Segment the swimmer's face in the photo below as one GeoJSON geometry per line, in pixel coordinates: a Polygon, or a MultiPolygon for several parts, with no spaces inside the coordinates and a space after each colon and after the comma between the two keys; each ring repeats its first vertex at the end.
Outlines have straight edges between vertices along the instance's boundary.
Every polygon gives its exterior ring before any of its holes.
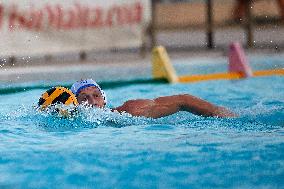
{"type": "Polygon", "coordinates": [[[99,89],[95,87],[91,86],[93,87],[88,87],[84,89],[82,89],[77,97],[78,103],[81,104],[86,103],[93,106],[101,108],[105,107],[104,106],[104,99],[99,89]]]}

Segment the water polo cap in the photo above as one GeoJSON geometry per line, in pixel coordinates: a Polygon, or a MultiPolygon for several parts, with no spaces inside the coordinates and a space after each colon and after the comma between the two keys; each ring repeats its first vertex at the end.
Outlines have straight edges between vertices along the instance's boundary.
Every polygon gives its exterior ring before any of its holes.
{"type": "Polygon", "coordinates": [[[38,102],[38,105],[43,108],[45,108],[50,105],[57,104],[61,103],[65,105],[69,105],[73,104],[74,105],[78,105],[77,99],[76,98],[74,94],[69,89],[62,87],[54,87],[44,92],[46,93],[43,93],[38,102]]]}
{"type": "Polygon", "coordinates": [[[77,96],[79,95],[80,91],[88,87],[95,87],[99,90],[101,94],[104,99],[104,103],[106,106],[107,100],[106,95],[105,93],[95,81],[91,79],[88,79],[84,80],[78,81],[73,84],[71,88],[72,92],[77,96]]]}

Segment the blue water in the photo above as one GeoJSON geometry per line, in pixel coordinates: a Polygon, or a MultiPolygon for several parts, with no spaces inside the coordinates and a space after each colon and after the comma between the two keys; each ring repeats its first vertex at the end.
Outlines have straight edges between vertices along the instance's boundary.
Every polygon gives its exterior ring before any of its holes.
{"type": "Polygon", "coordinates": [[[164,84],[133,85],[125,87],[106,90],[109,101],[109,107],[114,107],[120,105],[128,99],[145,98],[154,98],[159,96],[186,93],[198,96],[213,103],[227,107],[241,116],[237,118],[224,119],[216,118],[205,118],[182,112],[157,120],[144,118],[132,117],[126,114],[122,115],[106,111],[100,111],[92,109],[83,109],[78,117],[71,119],[64,119],[35,111],[33,107],[44,90],[34,90],[0,96],[0,188],[133,188],[266,188],[284,188],[284,77],[274,76],[235,81],[216,81],[188,84],[176,84],[172,85],[164,84]]]}

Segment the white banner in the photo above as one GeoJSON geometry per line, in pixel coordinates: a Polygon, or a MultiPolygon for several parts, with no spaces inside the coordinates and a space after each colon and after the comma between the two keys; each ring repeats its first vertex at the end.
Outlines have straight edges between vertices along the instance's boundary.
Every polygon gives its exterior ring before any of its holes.
{"type": "Polygon", "coordinates": [[[150,4],[150,0],[79,0],[81,1],[68,0],[0,0],[0,56],[16,55],[17,56],[26,55],[45,54],[65,52],[85,50],[98,50],[114,48],[122,48],[139,47],[142,43],[143,34],[151,19],[150,4]]]}

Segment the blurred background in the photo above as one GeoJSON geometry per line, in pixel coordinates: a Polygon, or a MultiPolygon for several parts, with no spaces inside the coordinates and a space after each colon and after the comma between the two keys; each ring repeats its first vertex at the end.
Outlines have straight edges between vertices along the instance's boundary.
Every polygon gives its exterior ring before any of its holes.
{"type": "Polygon", "coordinates": [[[20,66],[24,67],[36,65],[61,65],[65,63],[82,65],[89,63],[103,64],[108,62],[115,63],[121,62],[131,64],[136,61],[150,62],[151,49],[157,45],[164,45],[172,56],[205,57],[215,54],[219,56],[225,56],[229,44],[234,41],[239,41],[251,53],[283,53],[284,45],[284,0],[134,0],[112,0],[108,1],[96,0],[83,0],[79,2],[70,1],[48,0],[39,1],[33,0],[0,0],[0,62],[2,74],[1,81],[7,80],[6,69],[20,66]]]}

